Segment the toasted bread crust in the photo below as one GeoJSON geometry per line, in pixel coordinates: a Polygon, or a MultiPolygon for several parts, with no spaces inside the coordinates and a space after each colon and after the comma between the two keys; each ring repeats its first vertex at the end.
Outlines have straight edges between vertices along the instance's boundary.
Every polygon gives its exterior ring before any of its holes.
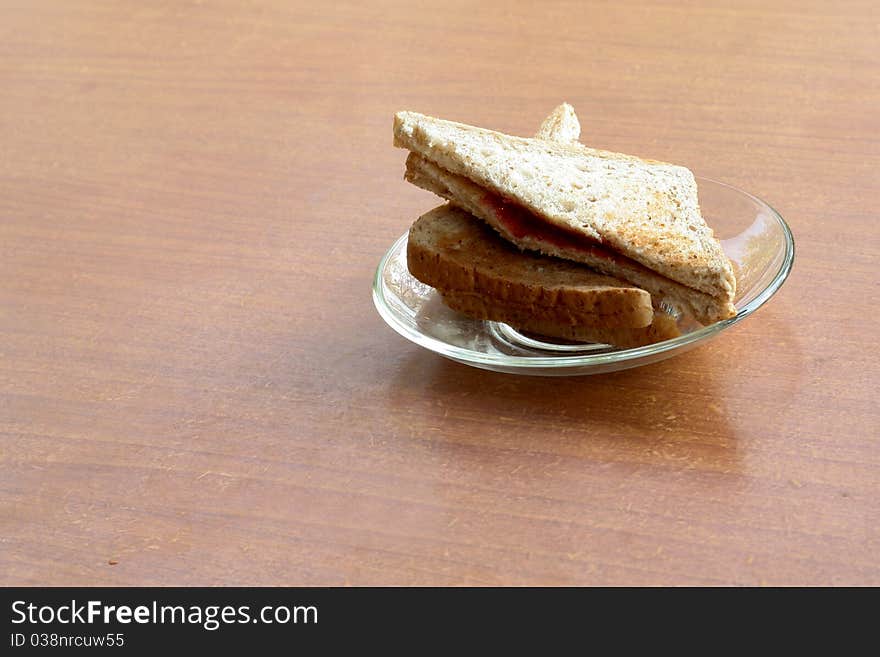
{"type": "Polygon", "coordinates": [[[736,285],[732,269],[717,240],[700,215],[695,181],[690,171],[682,167],[621,154],[587,148],[581,144],[522,138],[410,112],[399,112],[394,119],[394,144],[419,154],[450,173],[466,177],[477,185],[513,200],[530,209],[550,223],[579,232],[602,243],[670,279],[719,299],[729,317],[736,285]]]}
{"type": "Polygon", "coordinates": [[[446,205],[435,209],[419,218],[410,229],[407,250],[408,267],[412,275],[427,285],[456,294],[482,297],[489,303],[502,305],[545,322],[566,326],[599,326],[613,328],[638,328],[650,325],[654,316],[650,294],[617,280],[594,272],[576,263],[538,255],[524,254],[500,238],[479,220],[458,208],[446,205]]]}
{"type": "Polygon", "coordinates": [[[439,290],[446,305],[455,310],[475,319],[503,322],[519,330],[578,342],[601,343],[626,348],[642,346],[677,337],[680,333],[674,318],[662,312],[655,312],[652,323],[648,327],[638,328],[612,328],[605,326],[590,326],[565,324],[532,314],[526,309],[496,302],[486,296],[452,291],[439,290]]]}
{"type": "Polygon", "coordinates": [[[555,108],[542,123],[535,137],[540,139],[562,143],[569,143],[578,141],[581,131],[580,123],[572,106],[564,102],[555,108]]]}

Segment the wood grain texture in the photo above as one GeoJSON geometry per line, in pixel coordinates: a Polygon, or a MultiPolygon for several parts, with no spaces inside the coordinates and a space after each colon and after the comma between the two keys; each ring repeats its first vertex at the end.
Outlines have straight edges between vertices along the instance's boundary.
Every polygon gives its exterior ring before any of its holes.
{"type": "Polygon", "coordinates": [[[880,31],[874,2],[697,2],[494,3],[350,2],[175,2],[3,2],[0,43],[0,584],[325,584],[880,584],[880,421],[878,409],[876,205],[880,164],[880,31]],[[404,153],[391,148],[391,114],[409,109],[525,135],[562,99],[576,106],[589,144],[683,164],[699,174],[738,185],[768,200],[790,221],[799,247],[793,275],[770,305],[713,343],[660,364],[610,375],[564,380],[516,377],[469,369],[421,350],[387,329],[372,307],[369,286],[376,263],[394,239],[437,201],[402,181],[404,153]]]}

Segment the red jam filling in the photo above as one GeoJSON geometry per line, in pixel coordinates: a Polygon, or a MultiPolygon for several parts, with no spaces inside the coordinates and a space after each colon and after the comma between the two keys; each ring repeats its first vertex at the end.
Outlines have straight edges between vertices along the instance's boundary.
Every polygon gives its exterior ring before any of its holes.
{"type": "Polygon", "coordinates": [[[538,219],[535,215],[517,203],[494,193],[486,193],[481,201],[491,208],[494,215],[501,226],[515,238],[519,239],[529,237],[560,249],[575,250],[591,254],[592,256],[617,261],[623,257],[602,247],[600,241],[538,219]]]}

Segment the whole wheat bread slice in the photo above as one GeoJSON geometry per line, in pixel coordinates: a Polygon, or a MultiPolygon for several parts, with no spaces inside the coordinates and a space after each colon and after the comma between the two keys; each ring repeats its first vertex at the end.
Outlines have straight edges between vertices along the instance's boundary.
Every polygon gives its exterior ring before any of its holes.
{"type": "Polygon", "coordinates": [[[394,119],[394,145],[411,150],[449,173],[467,178],[477,186],[525,208],[544,221],[626,257],[671,280],[718,299],[719,318],[736,314],[732,302],[736,284],[730,264],[713,234],[700,215],[694,176],[684,167],[589,148],[577,143],[560,143],[537,138],[522,138],[410,112],[399,112],[394,119]]]}
{"type": "Polygon", "coordinates": [[[522,248],[586,264],[605,274],[621,278],[651,293],[656,305],[663,302],[691,315],[702,323],[707,324],[729,317],[731,313],[730,303],[671,280],[632,260],[615,258],[612,254],[604,254],[600,248],[588,249],[574,248],[553,244],[528,235],[514,236],[498,218],[495,204],[486,201],[486,192],[467,178],[447,172],[415,153],[410,153],[407,159],[405,177],[408,181],[441,197],[466,210],[492,227],[504,238],[522,248]]]}
{"type": "MultiPolygon", "coordinates": [[[[601,249],[583,250],[556,245],[528,236],[515,237],[498,218],[495,205],[486,202],[486,192],[468,179],[448,172],[417,154],[411,152],[406,163],[405,179],[448,200],[486,222],[508,240],[524,248],[590,265],[602,273],[622,277],[651,293],[655,307],[662,303],[689,314],[702,323],[711,323],[730,316],[729,304],[709,295],[666,278],[631,260],[620,260],[601,253],[601,249]]],[[[575,111],[570,105],[564,103],[553,110],[544,121],[536,134],[536,138],[564,143],[578,141],[581,129],[575,111]]]]}
{"type": "Polygon", "coordinates": [[[651,324],[654,314],[649,293],[613,278],[596,273],[577,263],[535,254],[526,254],[500,238],[485,224],[463,210],[445,204],[421,216],[410,228],[407,247],[407,262],[410,273],[420,281],[456,298],[481,298],[485,307],[495,308],[493,319],[506,322],[505,316],[518,323],[520,317],[530,317],[546,326],[568,327],[567,332],[575,327],[640,328],[651,324]]]}
{"type": "Polygon", "coordinates": [[[444,290],[438,290],[447,306],[472,318],[502,322],[522,331],[579,342],[600,343],[625,348],[642,346],[677,337],[680,333],[675,319],[663,312],[655,312],[651,325],[641,328],[620,328],[598,327],[567,324],[549,320],[532,314],[526,309],[498,302],[484,295],[472,294],[444,290]]]}

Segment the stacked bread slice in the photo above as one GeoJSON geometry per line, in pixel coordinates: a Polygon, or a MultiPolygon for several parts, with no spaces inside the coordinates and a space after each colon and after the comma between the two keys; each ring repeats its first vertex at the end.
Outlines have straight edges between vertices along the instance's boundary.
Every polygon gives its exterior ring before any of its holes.
{"type": "Polygon", "coordinates": [[[547,118],[534,138],[521,138],[409,112],[397,113],[394,127],[395,145],[410,149],[405,179],[450,201],[419,218],[411,227],[408,244],[408,265],[413,276],[437,289],[448,306],[473,317],[504,322],[519,329],[554,337],[631,347],[668,339],[678,334],[676,321],[660,309],[663,305],[707,323],[733,316],[735,281],[730,265],[714,235],[700,215],[693,175],[683,167],[588,148],[579,143],[580,127],[573,109],[564,103],[547,118]]]}

